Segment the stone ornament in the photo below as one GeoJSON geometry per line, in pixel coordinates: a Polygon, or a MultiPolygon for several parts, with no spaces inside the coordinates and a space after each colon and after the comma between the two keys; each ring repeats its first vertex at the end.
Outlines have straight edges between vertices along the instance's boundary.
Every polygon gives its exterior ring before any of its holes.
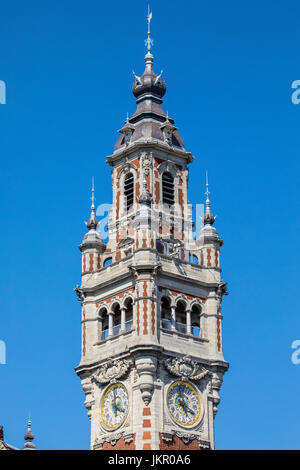
{"type": "Polygon", "coordinates": [[[136,369],[139,377],[139,381],[138,383],[141,393],[143,401],[147,407],[148,406],[152,398],[153,391],[154,387],[154,378],[157,368],[157,359],[154,357],[148,356],[150,357],[145,357],[137,358],[135,362],[136,369]]]}
{"type": "Polygon", "coordinates": [[[152,162],[153,156],[152,158],[152,153],[143,152],[141,155],[141,165],[145,176],[148,176],[150,170],[152,166],[152,162]]]}
{"type": "Polygon", "coordinates": [[[171,432],[163,432],[162,434],[162,438],[164,441],[169,443],[173,441],[173,436],[176,436],[180,438],[185,444],[189,444],[190,442],[194,440],[198,440],[199,446],[199,447],[204,449],[208,449],[210,448],[210,444],[209,442],[202,439],[199,435],[200,434],[190,433],[186,433],[179,431],[172,430],[171,432]]]}
{"type": "Polygon", "coordinates": [[[182,381],[187,380],[198,381],[202,379],[206,376],[211,374],[211,372],[203,367],[195,361],[194,361],[188,356],[181,358],[169,358],[164,361],[164,367],[168,370],[170,374],[181,378],[182,381]]]}
{"type": "Polygon", "coordinates": [[[127,374],[131,366],[131,362],[125,359],[121,360],[111,360],[99,368],[98,372],[91,377],[97,383],[101,384],[111,383],[115,383],[117,379],[119,379],[127,374]]]}
{"type": "Polygon", "coordinates": [[[101,449],[103,446],[104,442],[107,442],[113,446],[117,443],[119,439],[123,437],[125,442],[127,444],[133,441],[133,437],[134,437],[133,433],[129,433],[121,432],[120,433],[104,436],[100,438],[96,438],[95,442],[94,443],[94,448],[96,448],[96,447],[101,449]]]}

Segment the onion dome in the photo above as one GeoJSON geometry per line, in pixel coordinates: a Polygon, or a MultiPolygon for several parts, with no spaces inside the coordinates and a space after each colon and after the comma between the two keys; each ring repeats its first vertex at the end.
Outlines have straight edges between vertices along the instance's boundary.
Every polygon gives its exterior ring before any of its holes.
{"type": "Polygon", "coordinates": [[[137,102],[141,101],[143,98],[146,99],[147,95],[151,95],[153,98],[157,98],[160,103],[162,98],[166,91],[166,85],[162,78],[162,71],[158,77],[154,72],[152,68],[153,60],[153,56],[151,52],[151,48],[155,42],[151,39],[150,25],[152,17],[152,12],[148,11],[147,19],[148,27],[147,38],[145,41],[145,45],[147,49],[147,53],[145,57],[146,68],[142,76],[139,77],[134,74],[134,83],[132,88],[134,96],[137,98],[137,102]]]}
{"type": "Polygon", "coordinates": [[[154,72],[152,68],[153,58],[147,58],[147,54],[145,59],[146,65],[145,70],[141,78],[134,74],[134,82],[132,88],[134,96],[140,101],[144,98],[145,99],[149,98],[150,94],[154,100],[156,98],[160,102],[166,91],[166,84],[162,78],[162,72],[157,76],[154,72]]]}
{"type": "Polygon", "coordinates": [[[183,142],[174,124],[174,120],[167,115],[161,107],[162,99],[166,92],[166,84],[162,77],[162,71],[158,76],[153,70],[153,56],[151,50],[154,42],[150,36],[150,22],[152,17],[152,13],[148,13],[147,19],[148,25],[148,35],[145,43],[147,50],[145,57],[145,71],[140,77],[133,72],[134,76],[134,82],[132,86],[133,93],[136,98],[137,108],[134,114],[126,121],[125,125],[119,131],[121,134],[118,139],[115,146],[115,152],[123,147],[140,142],[155,143],[162,143],[169,146],[173,146],[181,150],[185,150],[183,142]]]}
{"type": "Polygon", "coordinates": [[[81,251],[85,248],[92,248],[97,247],[104,248],[105,244],[102,241],[100,234],[97,230],[99,224],[95,214],[95,207],[94,200],[95,202],[94,191],[94,183],[92,189],[92,194],[91,201],[92,199],[91,210],[91,214],[88,221],[86,225],[89,231],[85,235],[81,244],[79,248],[81,251]]]}
{"type": "Polygon", "coordinates": [[[22,450],[36,450],[36,445],[32,442],[34,439],[34,434],[32,433],[31,426],[31,422],[29,418],[28,423],[27,431],[24,437],[25,443],[23,446],[22,450]]]}

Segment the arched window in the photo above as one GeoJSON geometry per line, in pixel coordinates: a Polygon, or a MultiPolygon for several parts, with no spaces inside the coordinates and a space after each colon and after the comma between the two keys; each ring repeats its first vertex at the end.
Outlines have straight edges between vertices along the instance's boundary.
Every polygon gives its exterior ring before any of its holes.
{"type": "Polygon", "coordinates": [[[176,317],[176,328],[179,332],[186,333],[186,306],[184,302],[179,300],[176,305],[175,313],[176,317]]]}
{"type": "Polygon", "coordinates": [[[124,183],[124,187],[125,205],[126,209],[128,212],[133,205],[134,199],[134,177],[132,173],[128,173],[125,178],[124,183]]]}
{"type": "Polygon", "coordinates": [[[108,258],[105,260],[103,265],[104,267],[110,265],[112,262],[112,258],[110,258],[112,257],[108,258]]]}
{"type": "Polygon", "coordinates": [[[125,301],[125,306],[126,310],[125,315],[125,331],[129,331],[132,330],[133,320],[133,301],[130,297],[129,299],[125,301]]]}
{"type": "Polygon", "coordinates": [[[100,313],[101,327],[101,339],[103,340],[107,339],[109,331],[109,323],[107,309],[104,308],[100,313]]]}
{"type": "Polygon", "coordinates": [[[117,302],[112,308],[113,314],[114,312],[113,319],[113,336],[115,336],[119,334],[121,327],[121,311],[120,306],[117,302]]]}
{"type": "Polygon", "coordinates": [[[174,204],[174,179],[172,175],[168,172],[164,172],[162,176],[162,194],[163,204],[168,204],[166,205],[173,206],[174,204]]]}
{"type": "Polygon", "coordinates": [[[196,337],[200,337],[200,320],[201,308],[196,305],[195,304],[192,308],[191,315],[191,319],[192,335],[196,337]]]}
{"type": "Polygon", "coordinates": [[[171,314],[170,299],[167,297],[163,297],[161,301],[161,324],[163,328],[167,329],[171,329],[171,314]]]}

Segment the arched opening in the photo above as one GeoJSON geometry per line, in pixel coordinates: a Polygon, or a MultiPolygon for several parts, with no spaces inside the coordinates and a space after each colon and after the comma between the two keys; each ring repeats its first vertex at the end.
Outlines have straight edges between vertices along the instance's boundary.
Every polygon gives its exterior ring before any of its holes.
{"type": "Polygon", "coordinates": [[[175,315],[176,321],[175,326],[176,324],[176,330],[182,333],[186,333],[186,306],[185,302],[179,300],[176,304],[175,315]]]}
{"type": "Polygon", "coordinates": [[[195,254],[190,254],[190,263],[198,264],[199,263],[198,258],[195,254]]]}
{"type": "Polygon", "coordinates": [[[125,311],[125,330],[126,332],[132,330],[133,322],[133,302],[132,298],[129,298],[129,299],[125,301],[125,305],[124,305],[126,310],[125,311]]]}
{"type": "Polygon", "coordinates": [[[106,259],[105,260],[103,264],[104,267],[110,265],[112,262],[112,258],[110,257],[106,259]]]}
{"type": "Polygon", "coordinates": [[[117,302],[116,304],[114,304],[112,308],[113,316],[113,328],[112,335],[115,336],[119,334],[121,327],[121,311],[120,306],[117,302]]]}
{"type": "Polygon", "coordinates": [[[192,335],[196,337],[200,337],[200,318],[201,310],[199,306],[195,305],[192,307],[191,316],[191,329],[192,335]]]}
{"type": "Polygon", "coordinates": [[[174,179],[170,172],[164,172],[162,176],[162,194],[163,204],[167,204],[169,206],[173,206],[175,201],[174,200],[174,179]]]}
{"type": "Polygon", "coordinates": [[[132,173],[131,172],[126,175],[124,182],[124,187],[125,205],[126,211],[129,211],[132,206],[133,206],[134,196],[134,177],[132,173]]]}
{"type": "Polygon", "coordinates": [[[167,297],[163,297],[161,300],[161,322],[162,328],[169,329],[171,329],[171,308],[170,303],[171,305],[170,299],[167,297]]]}
{"type": "Polygon", "coordinates": [[[100,312],[101,330],[101,339],[103,340],[107,339],[109,331],[109,323],[107,309],[105,308],[103,308],[100,312]]]}

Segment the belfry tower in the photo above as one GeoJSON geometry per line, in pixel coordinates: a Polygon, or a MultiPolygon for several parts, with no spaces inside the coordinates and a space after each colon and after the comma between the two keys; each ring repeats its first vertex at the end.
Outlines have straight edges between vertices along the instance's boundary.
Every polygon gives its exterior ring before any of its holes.
{"type": "Polygon", "coordinates": [[[226,291],[226,283],[221,281],[220,252],[222,241],[213,225],[215,220],[211,212],[207,183],[206,209],[202,218],[203,226],[197,239],[193,237],[192,209],[188,202],[188,166],[193,160],[192,154],[186,151],[173,119],[164,112],[161,106],[166,87],[162,74],[156,75],[153,70],[152,40],[150,34],[150,23],[152,14],[148,14],[148,36],[146,40],[145,72],[140,76],[134,75],[133,91],[138,108],[121,129],[113,154],[106,159],[112,170],[113,203],[109,215],[108,242],[104,243],[97,228],[93,187],[91,215],[86,225],[88,230],[79,248],[82,254],[81,286],[75,288],[82,306],[82,352],[80,364],[76,367],[86,398],[85,403],[91,423],[91,449],[214,449],[214,419],[220,399],[219,394],[224,372],[229,368],[222,351],[222,298],[226,291]]]}

